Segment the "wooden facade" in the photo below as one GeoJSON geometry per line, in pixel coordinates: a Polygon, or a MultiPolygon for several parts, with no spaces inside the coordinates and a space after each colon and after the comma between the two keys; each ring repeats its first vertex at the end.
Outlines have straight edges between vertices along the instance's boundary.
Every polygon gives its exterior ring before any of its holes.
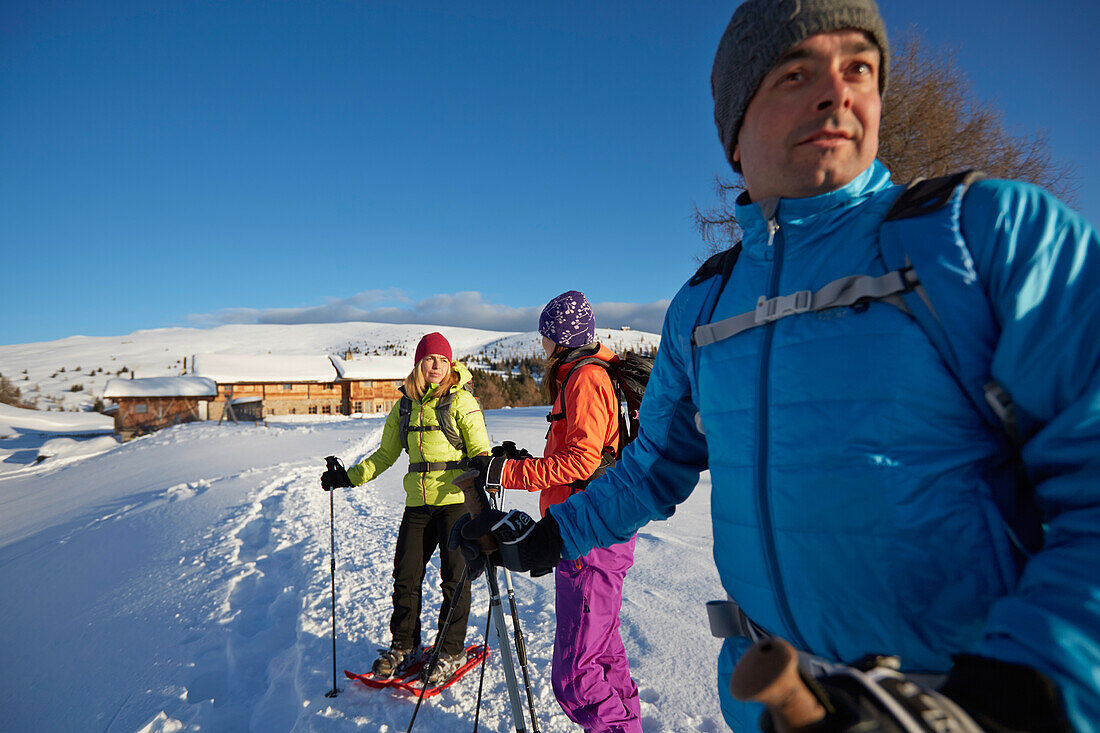
{"type": "Polygon", "coordinates": [[[258,397],[262,400],[264,416],[325,414],[340,415],[387,413],[401,397],[398,387],[403,384],[404,379],[380,379],[376,380],[340,380],[328,383],[290,382],[268,383],[243,382],[239,383],[217,383],[217,396],[211,404],[208,419],[217,420],[221,418],[228,394],[233,398],[248,397],[258,397]]]}
{"type": "Polygon", "coordinates": [[[342,402],[341,406],[343,414],[366,414],[387,413],[400,398],[401,394],[398,388],[403,384],[404,379],[387,379],[367,380],[341,380],[342,394],[342,402]]]}
{"type": "Polygon", "coordinates": [[[261,383],[254,382],[226,383],[218,382],[218,396],[211,404],[209,419],[216,420],[221,417],[227,396],[231,394],[232,398],[249,397],[259,397],[262,401],[264,416],[307,414],[340,414],[342,403],[342,391],[340,385],[334,382],[330,383],[295,382],[261,383]]]}
{"type": "Polygon", "coordinates": [[[202,420],[205,412],[203,402],[211,398],[201,397],[130,396],[116,398],[118,407],[115,417],[115,430],[123,440],[177,424],[202,420]]]}

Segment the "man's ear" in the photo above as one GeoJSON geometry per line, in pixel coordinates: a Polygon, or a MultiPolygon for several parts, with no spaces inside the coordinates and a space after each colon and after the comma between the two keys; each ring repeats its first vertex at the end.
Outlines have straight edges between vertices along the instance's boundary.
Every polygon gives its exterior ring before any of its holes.
{"type": "Polygon", "coordinates": [[[735,143],[735,146],[732,153],[732,161],[737,164],[741,164],[741,156],[739,143],[735,143]]]}

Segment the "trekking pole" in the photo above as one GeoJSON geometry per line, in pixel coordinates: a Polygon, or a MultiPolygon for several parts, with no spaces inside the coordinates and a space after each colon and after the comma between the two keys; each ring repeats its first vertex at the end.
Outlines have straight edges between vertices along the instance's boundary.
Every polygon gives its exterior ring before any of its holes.
{"type": "Polygon", "coordinates": [[[409,724],[407,728],[406,733],[411,731],[417,715],[429,685],[427,681],[437,666],[444,638],[451,625],[454,610],[467,581],[468,573],[468,567],[464,567],[456,592],[452,597],[450,606],[442,628],[437,633],[436,640],[429,658],[429,664],[427,672],[422,684],[421,690],[409,724]]]}
{"type": "Polygon", "coordinates": [[[491,564],[485,569],[490,591],[491,612],[496,611],[494,618],[509,697],[517,733],[526,733],[525,718],[519,695],[518,688],[507,630],[504,618],[497,575],[495,566],[491,564]]]}
{"type": "MultiPolygon", "coordinates": [[[[525,639],[521,629],[517,604],[511,578],[511,573],[506,567],[503,572],[512,616],[516,652],[520,665],[530,713],[533,733],[540,733],[535,707],[535,703],[529,676],[525,639]]],[[[500,497],[500,506],[498,506],[496,496],[492,496],[492,501],[495,508],[499,509],[503,504],[503,496],[500,497]]]]}
{"type": "MultiPolygon", "coordinates": [[[[332,654],[333,676],[333,686],[331,690],[325,693],[325,697],[335,698],[340,692],[337,686],[336,643],[336,606],[335,573],[336,567],[334,533],[334,489],[329,489],[330,505],[330,548],[331,552],[330,561],[332,596],[332,654]]],[[[329,456],[325,458],[327,470],[343,469],[344,468],[339,458],[335,456],[329,456]]]]}
{"type": "Polygon", "coordinates": [[[486,620],[486,624],[483,636],[483,642],[486,652],[482,660],[479,676],[479,683],[478,692],[475,709],[475,717],[473,733],[477,733],[479,725],[480,710],[487,657],[488,657],[488,649],[489,629],[491,621],[491,607],[487,609],[486,620]]]}
{"type": "MultiPolygon", "coordinates": [[[[487,535],[478,540],[486,559],[486,577],[490,592],[490,615],[495,623],[503,668],[515,725],[516,733],[526,733],[525,716],[520,698],[506,625],[504,619],[496,568],[488,558],[495,549],[495,544],[491,537],[487,535]]],[[[457,477],[452,483],[464,492],[464,504],[472,518],[491,508],[484,491],[474,486],[474,479],[479,473],[475,470],[469,470],[457,477]]]]}

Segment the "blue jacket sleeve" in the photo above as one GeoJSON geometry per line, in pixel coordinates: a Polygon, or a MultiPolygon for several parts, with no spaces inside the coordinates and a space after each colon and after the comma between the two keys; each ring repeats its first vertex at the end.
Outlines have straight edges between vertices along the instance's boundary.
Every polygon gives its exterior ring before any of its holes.
{"type": "Polygon", "coordinates": [[[1058,681],[1071,720],[1081,729],[1089,729],[1085,721],[1100,721],[1100,534],[1100,240],[1088,222],[1042,190],[1026,184],[990,181],[974,185],[963,201],[962,229],[1002,330],[994,351],[992,376],[1012,395],[1024,444],[1022,454],[1047,529],[1043,548],[1027,561],[1014,593],[998,600],[991,610],[979,654],[1036,667],[1058,681]]]}
{"type": "Polygon", "coordinates": [[[704,436],[696,429],[695,416],[697,411],[692,396],[690,376],[691,362],[690,337],[703,288],[685,286],[671,303],[665,317],[661,342],[640,410],[640,429],[638,438],[626,447],[617,465],[567,501],[549,508],[562,534],[564,558],[580,557],[594,547],[605,547],[629,540],[640,527],[654,519],[663,519],[673,515],[676,506],[690,496],[708,462],[704,436]]]}

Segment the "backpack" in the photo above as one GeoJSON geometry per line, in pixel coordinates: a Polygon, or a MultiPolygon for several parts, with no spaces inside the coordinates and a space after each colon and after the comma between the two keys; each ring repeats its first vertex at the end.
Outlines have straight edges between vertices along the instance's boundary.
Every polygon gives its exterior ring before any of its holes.
{"type": "MultiPolygon", "coordinates": [[[[410,426],[412,407],[412,401],[404,392],[402,387],[402,395],[399,405],[399,431],[401,444],[406,453],[409,451],[408,438],[409,432],[418,432],[441,431],[451,445],[457,450],[464,452],[466,447],[451,415],[451,407],[456,393],[450,390],[438,399],[435,409],[438,426],[410,426]]],[[[469,384],[465,384],[463,388],[470,392],[469,384]]]]}
{"type": "MultiPolygon", "coordinates": [[[[571,376],[581,367],[587,364],[597,364],[607,371],[619,403],[618,419],[619,437],[619,451],[607,445],[603,450],[600,464],[589,478],[570,482],[575,492],[581,490],[615,464],[624,447],[637,437],[640,428],[639,410],[654,363],[654,357],[626,351],[615,364],[592,356],[585,356],[574,362],[561,383],[559,394],[563,394],[571,376]]],[[[546,420],[550,423],[566,418],[564,396],[561,413],[548,413],[546,420]]],[[[565,357],[566,362],[574,355],[582,355],[584,346],[565,357]]]]}
{"type": "Polygon", "coordinates": [[[755,310],[712,323],[714,310],[740,252],[740,243],[708,259],[689,282],[692,287],[717,276],[721,276],[705,318],[700,314],[691,337],[693,365],[695,349],[788,316],[840,307],[861,308],[873,300],[893,304],[917,321],[968,400],[1012,454],[1016,473],[1015,490],[994,496],[1011,542],[1022,560],[1040,548],[1043,530],[1021,457],[1012,399],[990,375],[993,351],[1000,331],[962,236],[960,222],[962,199],[970,184],[985,177],[981,172],[967,171],[951,175],[913,182],[898,196],[884,218],[879,237],[880,252],[888,272],[884,276],[855,275],[835,280],[815,292],[804,291],[769,299],[761,295],[755,310]],[[941,318],[939,313],[966,313],[967,318],[941,318]]]}

